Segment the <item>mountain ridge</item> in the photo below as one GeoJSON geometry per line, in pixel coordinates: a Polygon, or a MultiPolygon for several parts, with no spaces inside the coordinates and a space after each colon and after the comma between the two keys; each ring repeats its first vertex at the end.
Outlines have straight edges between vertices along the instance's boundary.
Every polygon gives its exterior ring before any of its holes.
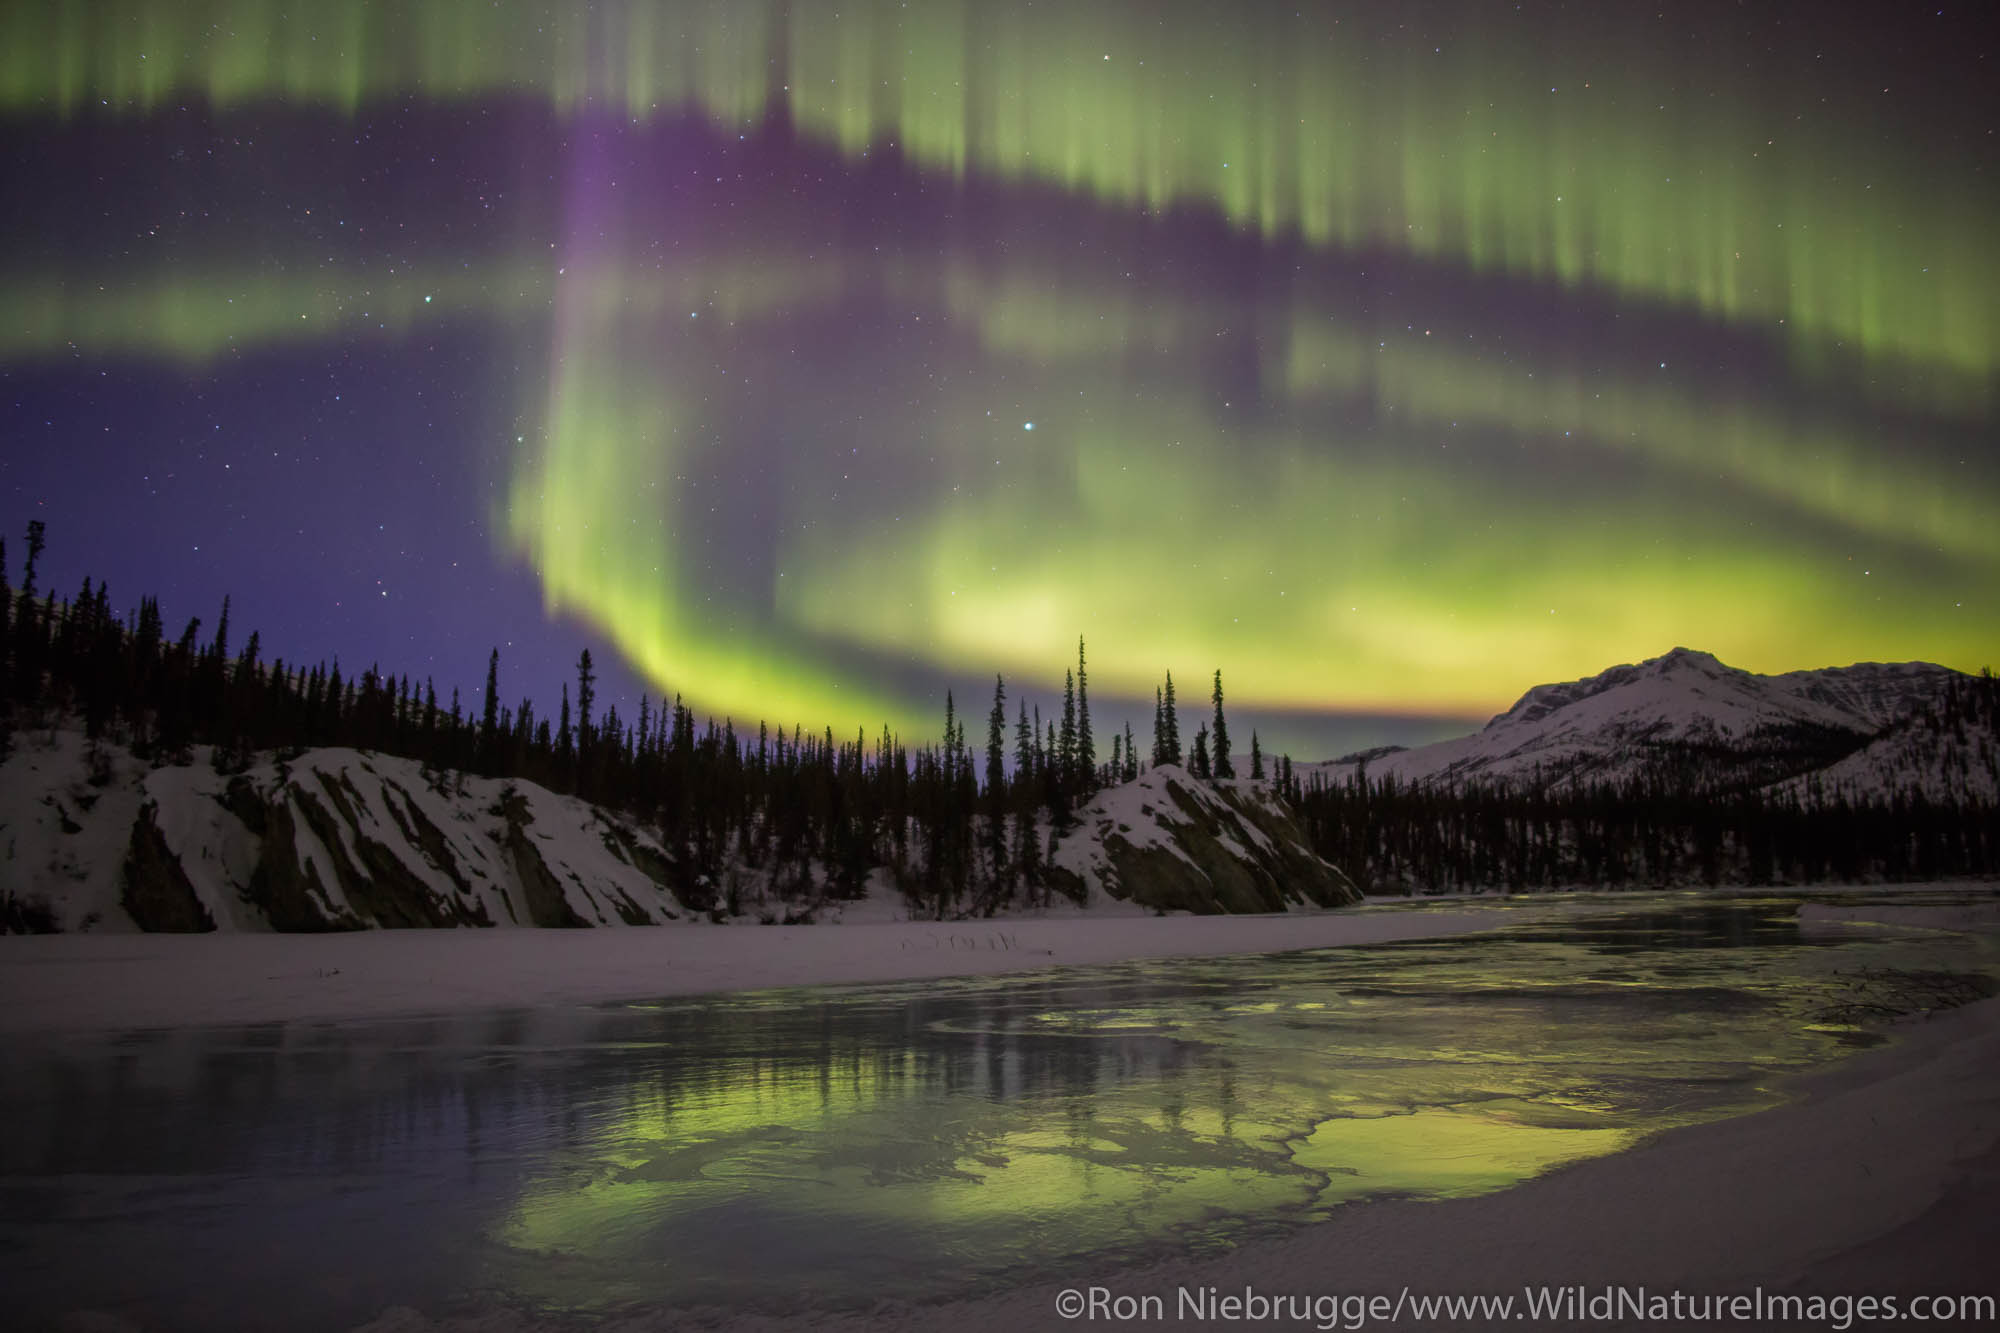
{"type": "Polygon", "coordinates": [[[1865,663],[1764,675],[1729,666],[1707,652],[1678,646],[1659,657],[1613,667],[1577,680],[1536,685],[1475,733],[1418,747],[1356,754],[1298,768],[1303,779],[1336,782],[1362,775],[1433,787],[1477,782],[1543,789],[1599,783],[1669,784],[1696,791],[1775,787],[1801,793],[1813,775],[1825,775],[1821,789],[1868,794],[1913,781],[1929,799],[1991,799],[2000,794],[1990,719],[1968,740],[1946,727],[1953,700],[1981,679],[1931,662],[1865,663]],[[1955,747],[1960,762],[1943,766],[1923,762],[1924,751],[1955,747]]]}

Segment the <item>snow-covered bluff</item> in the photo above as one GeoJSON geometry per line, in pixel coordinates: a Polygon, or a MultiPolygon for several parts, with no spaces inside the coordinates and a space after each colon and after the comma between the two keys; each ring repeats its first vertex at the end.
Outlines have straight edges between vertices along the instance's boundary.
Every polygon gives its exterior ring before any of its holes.
{"type": "Polygon", "coordinates": [[[1127,783],[1098,793],[1078,810],[1076,828],[1058,843],[1050,865],[1058,890],[1080,900],[1107,896],[1154,909],[1199,912],[1279,912],[1295,907],[1334,907],[1357,901],[1362,896],[1346,875],[1314,854],[1287,809],[1267,784],[1249,780],[1199,781],[1179,766],[1160,766],[1127,783]]]}
{"type": "Polygon", "coordinates": [[[56,732],[52,744],[19,738],[0,775],[0,896],[59,929],[316,931],[382,927],[649,924],[686,915],[666,885],[667,858],[657,842],[627,820],[532,784],[426,772],[418,761],[343,749],[312,750],[289,762],[268,761],[227,777],[205,764],[152,768],[115,746],[92,750],[73,732],[56,732]]]}
{"type": "Polygon", "coordinates": [[[1965,674],[1931,663],[1874,664],[1760,675],[1728,666],[1706,653],[1679,647],[1659,658],[1615,667],[1584,680],[1536,686],[1476,734],[1406,750],[1392,749],[1297,768],[1302,778],[1317,772],[1329,781],[1342,781],[1365,765],[1370,779],[1394,775],[1401,782],[1434,785],[1494,780],[1536,786],[1655,777],[1695,790],[1821,780],[1821,790],[1871,795],[1916,781],[1932,799],[2000,795],[1992,730],[1950,742],[1934,711],[1952,685],[1972,682],[1965,674]],[[1955,744],[1953,761],[1942,765],[1929,756],[1955,744]]]}
{"type": "MultiPolygon", "coordinates": [[[[114,745],[93,747],[72,730],[20,737],[0,768],[0,930],[320,931],[394,927],[648,925],[709,919],[677,897],[673,854],[630,818],[526,782],[429,771],[418,761],[349,749],[320,749],[225,776],[205,762],[155,768],[114,745]]],[[[1314,856],[1269,787],[1255,783],[1200,784],[1180,769],[1164,769],[1095,796],[1058,844],[1052,868],[1059,909],[1104,913],[1181,909],[1199,912],[1281,911],[1292,905],[1335,906],[1359,897],[1345,878],[1314,856]]],[[[892,917],[906,914],[886,871],[877,870],[869,902],[825,905],[819,916],[892,917]]],[[[751,882],[752,913],[790,916],[796,904],[766,902],[751,882]]]]}

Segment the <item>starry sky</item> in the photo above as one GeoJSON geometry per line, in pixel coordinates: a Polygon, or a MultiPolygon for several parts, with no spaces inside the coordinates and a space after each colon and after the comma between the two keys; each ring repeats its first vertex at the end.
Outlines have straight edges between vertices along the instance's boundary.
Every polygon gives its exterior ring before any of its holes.
{"type": "Polygon", "coordinates": [[[1919,657],[1970,670],[2000,660],[2000,270],[1994,41],[1977,7],[1890,4],[1007,4],[954,0],[317,1],[54,0],[0,8],[0,511],[15,574],[28,519],[49,523],[44,585],[107,578],[120,606],[157,591],[172,628],[233,596],[233,624],[276,655],[431,676],[475,706],[489,646],[502,648],[502,698],[550,702],[583,645],[628,717],[642,690],[743,719],[935,735],[947,686],[983,710],[993,672],[1047,700],[1084,634],[1100,734],[1128,717],[1145,744],[1153,685],[1170,669],[1191,706],[1223,670],[1235,729],[1305,757],[1465,731],[1533,685],[1692,645],[1756,671],[1919,657]]]}

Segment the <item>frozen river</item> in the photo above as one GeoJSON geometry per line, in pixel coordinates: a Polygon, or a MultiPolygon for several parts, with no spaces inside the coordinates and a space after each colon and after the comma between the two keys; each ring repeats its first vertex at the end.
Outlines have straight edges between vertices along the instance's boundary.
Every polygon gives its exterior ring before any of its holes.
{"type": "Polygon", "coordinates": [[[1375,1194],[1445,1196],[1500,1188],[1563,1161],[1613,1151],[1656,1129],[1769,1105],[1781,1075],[1836,1058],[1865,1038],[1839,1020],[1856,987],[1916,971],[1992,975],[1991,941],[1913,930],[1801,930],[1794,897],[1610,896],[1557,920],[1532,899],[1515,925],[1485,935],[1276,955],[1138,963],[987,978],[761,992],[728,997],[360,1024],[279,1024],[0,1043],[0,1233],[12,1308],[32,1326],[86,1308],[163,1330],[269,1325],[344,1330],[397,1303],[439,1314],[466,1302],[582,1317],[653,1305],[814,1309],[956,1295],[1050,1271],[1235,1243],[1375,1194]]]}

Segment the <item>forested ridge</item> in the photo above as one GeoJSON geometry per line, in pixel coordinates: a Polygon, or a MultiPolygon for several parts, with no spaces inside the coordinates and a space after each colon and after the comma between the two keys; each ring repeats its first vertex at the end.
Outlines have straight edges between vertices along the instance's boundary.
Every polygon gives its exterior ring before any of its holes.
{"type": "MultiPolygon", "coordinates": [[[[1092,729],[1085,645],[1065,674],[1060,714],[1048,720],[1018,701],[1010,717],[1005,681],[996,676],[980,750],[970,736],[968,716],[948,694],[939,738],[915,745],[886,728],[872,736],[701,718],[681,702],[642,698],[635,718],[597,707],[595,667],[585,648],[553,711],[528,698],[503,703],[501,653],[491,651],[481,697],[472,702],[408,675],[264,659],[256,632],[236,641],[226,598],[211,631],[196,617],[170,635],[157,598],[145,597],[128,616],[115,613],[107,585],[89,579],[68,599],[36,586],[45,530],[35,523],[19,585],[10,585],[1,543],[0,662],[0,759],[16,732],[77,721],[94,744],[115,743],[156,764],[189,763],[201,748],[219,773],[243,772],[260,756],[345,746],[415,759],[437,773],[524,780],[625,813],[655,829],[673,856],[674,892],[697,911],[718,906],[732,866],[747,867],[800,898],[860,896],[870,871],[886,864],[912,902],[939,916],[1046,900],[1047,858],[1083,800],[1155,763],[1186,763],[1196,778],[1235,776],[1218,671],[1213,679],[1212,711],[1184,756],[1171,675],[1162,684],[1152,752],[1142,760],[1129,727],[1111,738],[1108,757],[1092,729]]],[[[1262,749],[1253,734],[1250,769],[1263,777],[1262,749]]]]}

